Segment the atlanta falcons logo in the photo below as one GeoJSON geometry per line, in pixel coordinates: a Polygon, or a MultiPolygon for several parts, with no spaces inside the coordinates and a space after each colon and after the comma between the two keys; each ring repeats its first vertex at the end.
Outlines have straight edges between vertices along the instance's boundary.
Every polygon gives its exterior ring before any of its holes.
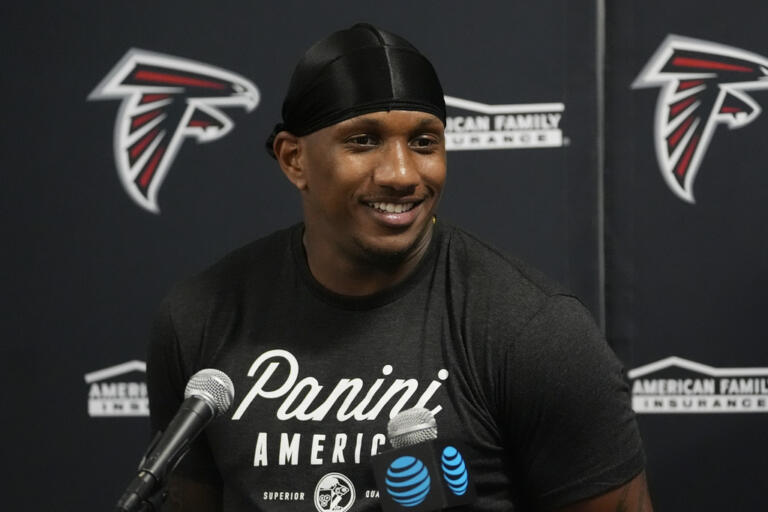
{"type": "Polygon", "coordinates": [[[258,104],[260,97],[257,87],[250,81],[234,73],[206,64],[167,55],[131,48],[89,96],[88,100],[122,99],[114,129],[114,153],[119,176],[126,191],[137,204],[151,212],[158,213],[157,193],[184,139],[192,136],[199,142],[207,142],[221,138],[231,131],[234,125],[230,118],[221,111],[219,107],[242,107],[251,112],[258,104]]]}
{"type": "Polygon", "coordinates": [[[725,124],[731,129],[744,127],[759,116],[761,108],[745,91],[768,88],[768,58],[736,48],[716,43],[673,35],[669,35],[661,45],[634,82],[631,88],[661,87],[656,109],[654,134],[657,157],[663,175],[671,189],[684,200],[694,204],[693,187],[694,180],[718,124],[725,124]]]}

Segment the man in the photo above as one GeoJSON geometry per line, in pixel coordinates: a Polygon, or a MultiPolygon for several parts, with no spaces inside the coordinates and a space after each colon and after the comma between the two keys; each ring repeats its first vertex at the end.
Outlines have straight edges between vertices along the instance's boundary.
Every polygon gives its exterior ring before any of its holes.
{"type": "Polygon", "coordinates": [[[267,146],[301,196],[305,223],[272,234],[229,255],[208,270],[176,287],[163,304],[155,329],[147,366],[153,427],[163,429],[181,402],[185,381],[202,367],[220,368],[234,380],[236,397],[231,411],[211,425],[171,478],[171,510],[378,510],[378,494],[370,468],[370,456],[385,449],[387,421],[401,410],[420,405],[434,412],[441,438],[462,440],[478,494],[473,510],[651,511],[643,473],[643,452],[620,366],[582,305],[543,276],[434,217],[446,176],[443,91],[429,61],[404,39],[367,24],[332,34],[311,47],[296,67],[283,108],[284,121],[275,128],[267,146]]]}

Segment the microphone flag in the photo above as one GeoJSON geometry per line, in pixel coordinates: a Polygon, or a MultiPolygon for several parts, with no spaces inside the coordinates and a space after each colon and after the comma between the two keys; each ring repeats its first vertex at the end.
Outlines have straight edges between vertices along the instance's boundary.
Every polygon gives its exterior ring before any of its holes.
{"type": "Polygon", "coordinates": [[[435,439],[384,452],[372,458],[372,466],[380,497],[380,502],[384,512],[427,512],[471,504],[475,501],[476,495],[469,466],[463,455],[466,451],[461,444],[447,440],[442,441],[435,439]]]}

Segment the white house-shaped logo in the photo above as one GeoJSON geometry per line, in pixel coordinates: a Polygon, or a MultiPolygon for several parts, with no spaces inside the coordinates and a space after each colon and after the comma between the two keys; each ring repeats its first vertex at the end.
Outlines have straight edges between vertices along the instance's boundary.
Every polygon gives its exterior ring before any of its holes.
{"type": "Polygon", "coordinates": [[[563,146],[564,140],[561,127],[565,106],[561,103],[490,105],[445,95],[445,102],[449,110],[445,133],[447,150],[478,150],[558,147],[563,146]]]}
{"type": "Polygon", "coordinates": [[[637,368],[627,372],[631,383],[633,409],[638,413],[735,413],[768,412],[768,368],[718,368],[672,356],[637,368]]]}
{"type": "Polygon", "coordinates": [[[134,360],[85,374],[85,382],[89,384],[88,401],[88,414],[92,417],[126,417],[149,416],[149,411],[147,391],[145,379],[146,365],[143,361],[134,360]]]}

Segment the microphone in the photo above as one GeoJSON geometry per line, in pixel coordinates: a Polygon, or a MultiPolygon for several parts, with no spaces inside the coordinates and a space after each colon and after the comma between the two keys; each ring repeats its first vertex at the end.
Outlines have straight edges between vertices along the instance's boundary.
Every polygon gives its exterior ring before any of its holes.
{"type": "Polygon", "coordinates": [[[387,428],[388,440],[394,449],[403,448],[432,440],[437,439],[437,427],[435,418],[431,411],[425,408],[417,407],[400,412],[388,422],[387,428]]]}
{"type": "Polygon", "coordinates": [[[162,492],[168,474],[173,470],[189,449],[191,442],[199,435],[212,419],[225,413],[231,405],[234,398],[234,387],[229,377],[218,369],[202,369],[190,378],[185,389],[185,399],[164,433],[158,432],[139,463],[138,474],[131,482],[117,503],[116,512],[134,512],[152,510],[160,505],[165,497],[162,492]]]}
{"type": "Polygon", "coordinates": [[[449,441],[438,441],[436,420],[430,410],[418,407],[402,411],[390,420],[387,428],[389,442],[395,448],[372,458],[372,465],[379,492],[382,509],[386,512],[429,512],[474,503],[476,496],[468,466],[462,454],[465,450],[457,443],[449,441]]]}

